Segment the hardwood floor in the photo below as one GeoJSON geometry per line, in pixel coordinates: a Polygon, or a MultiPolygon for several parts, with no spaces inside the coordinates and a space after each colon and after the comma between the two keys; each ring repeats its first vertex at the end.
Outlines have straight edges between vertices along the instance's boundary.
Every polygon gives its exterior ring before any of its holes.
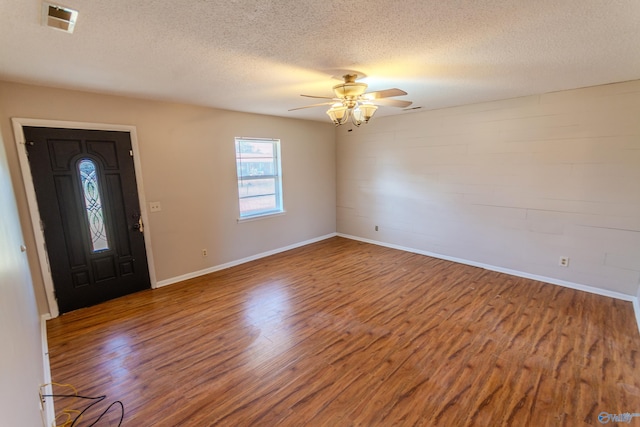
{"type": "MultiPolygon", "coordinates": [[[[125,404],[124,426],[353,426],[395,425],[450,426],[561,426],[600,425],[598,413],[640,413],[640,340],[631,303],[418,255],[339,238],[334,238],[160,289],[145,291],[62,316],[47,323],[53,381],[73,384],[82,395],[109,395],[105,403],[118,399],[125,404]]],[[[56,399],[56,410],[70,403],[56,399]]],[[[117,416],[111,414],[111,425],[117,425],[117,416]]],[[[632,420],[631,425],[640,425],[640,417],[632,420]]]]}

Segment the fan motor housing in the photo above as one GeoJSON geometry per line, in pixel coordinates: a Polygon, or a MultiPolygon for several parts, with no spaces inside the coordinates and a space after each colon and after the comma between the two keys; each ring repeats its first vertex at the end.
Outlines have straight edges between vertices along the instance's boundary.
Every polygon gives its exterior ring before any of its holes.
{"type": "Polygon", "coordinates": [[[345,82],[334,86],[333,90],[337,98],[354,99],[363,94],[366,90],[368,86],[366,83],[356,82],[357,74],[345,74],[343,77],[345,82]]]}

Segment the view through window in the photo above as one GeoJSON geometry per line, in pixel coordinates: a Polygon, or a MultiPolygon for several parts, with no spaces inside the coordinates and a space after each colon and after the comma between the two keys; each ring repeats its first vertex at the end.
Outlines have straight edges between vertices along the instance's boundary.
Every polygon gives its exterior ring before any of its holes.
{"type": "Polygon", "coordinates": [[[235,143],[240,215],[240,219],[279,213],[283,212],[280,155],[280,139],[262,139],[236,138],[235,143]]]}

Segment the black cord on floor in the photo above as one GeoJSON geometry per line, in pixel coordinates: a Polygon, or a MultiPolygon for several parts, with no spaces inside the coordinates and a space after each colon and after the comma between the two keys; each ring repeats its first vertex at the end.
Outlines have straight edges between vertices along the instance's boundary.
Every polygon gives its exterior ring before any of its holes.
{"type": "MultiPolygon", "coordinates": [[[[42,395],[42,397],[48,397],[75,398],[89,400],[93,400],[93,402],[86,406],[77,416],[72,423],[70,427],[74,427],[84,413],[90,408],[106,399],[106,395],[96,397],[92,397],[77,395],[67,395],[51,394],[49,395],[42,395]]],[[[118,426],[119,427],[121,426],[124,416],[125,412],[123,402],[116,400],[109,405],[88,427],[91,427],[98,423],[105,415],[114,405],[119,404],[121,409],[121,414],[118,426]]]]}

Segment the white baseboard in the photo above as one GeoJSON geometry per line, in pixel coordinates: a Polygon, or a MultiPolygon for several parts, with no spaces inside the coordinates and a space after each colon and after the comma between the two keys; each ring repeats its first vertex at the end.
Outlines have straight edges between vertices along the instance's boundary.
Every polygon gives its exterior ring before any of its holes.
{"type": "Polygon", "coordinates": [[[303,246],[337,236],[337,233],[332,233],[315,238],[273,250],[261,253],[237,260],[205,269],[182,275],[159,281],[156,284],[156,288],[170,285],[179,282],[197,277],[232,267],[245,263],[269,256],[282,252],[303,246]]]}
{"type": "MultiPolygon", "coordinates": [[[[637,298],[631,295],[590,286],[538,275],[477,262],[449,256],[387,243],[345,234],[337,233],[338,236],[363,242],[419,254],[450,261],[511,275],[543,282],[582,291],[626,301],[630,301],[635,303],[636,318],[638,319],[640,307],[638,307],[637,298]]],[[[640,319],[638,323],[640,331],[640,319]]]]}
{"type": "MultiPolygon", "coordinates": [[[[49,314],[41,315],[41,333],[43,362],[43,385],[41,389],[43,393],[49,395],[53,394],[49,355],[47,335],[46,321],[52,318],[49,314]]],[[[44,401],[44,405],[42,413],[43,425],[46,427],[50,427],[55,426],[55,410],[53,400],[52,398],[46,398],[44,401]]]]}

